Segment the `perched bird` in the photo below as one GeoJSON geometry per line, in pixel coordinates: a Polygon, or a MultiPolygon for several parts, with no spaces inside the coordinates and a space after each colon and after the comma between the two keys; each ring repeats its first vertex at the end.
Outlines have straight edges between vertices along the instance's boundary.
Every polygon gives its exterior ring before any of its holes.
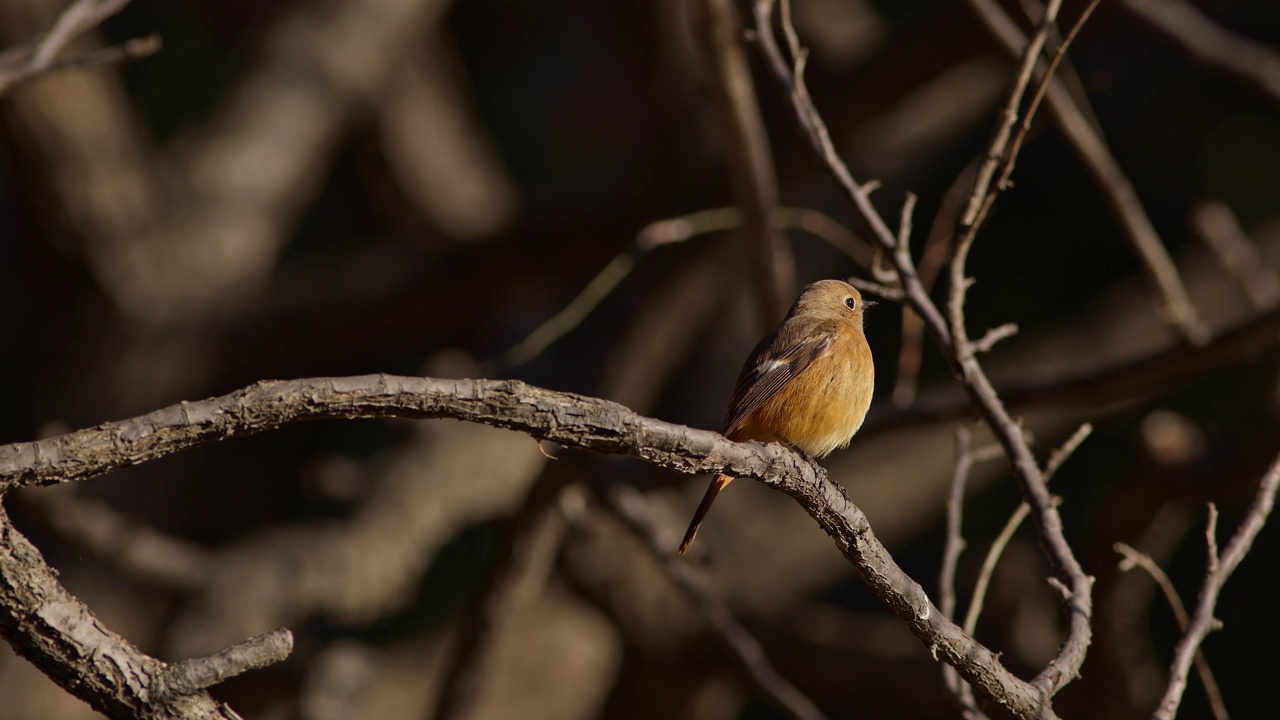
{"type": "MultiPolygon", "coordinates": [[[[822,280],[806,286],[781,323],[756,346],[740,372],[724,423],[724,436],[733,441],[781,442],[812,461],[846,445],[862,425],[873,395],[874,375],[873,357],[863,331],[864,308],[876,303],[864,300],[856,288],[840,280],[822,280]]],[[[711,482],[678,550],[682,555],[688,550],[716,496],[734,479],[721,473],[711,482]]]]}

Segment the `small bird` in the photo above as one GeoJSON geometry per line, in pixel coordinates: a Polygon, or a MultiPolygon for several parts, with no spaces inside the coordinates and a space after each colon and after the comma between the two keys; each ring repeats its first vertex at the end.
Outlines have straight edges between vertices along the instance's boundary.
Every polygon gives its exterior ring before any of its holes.
{"type": "MultiPolygon", "coordinates": [[[[872,398],[874,382],[874,361],[863,331],[864,309],[877,303],[864,300],[858,290],[841,280],[822,280],[806,286],[781,323],[760,341],[743,366],[725,416],[724,435],[732,441],[779,442],[797,451],[811,462],[845,446],[862,425],[872,398]]],[[[717,495],[735,478],[721,473],[711,482],[678,550],[685,555],[717,495]]]]}

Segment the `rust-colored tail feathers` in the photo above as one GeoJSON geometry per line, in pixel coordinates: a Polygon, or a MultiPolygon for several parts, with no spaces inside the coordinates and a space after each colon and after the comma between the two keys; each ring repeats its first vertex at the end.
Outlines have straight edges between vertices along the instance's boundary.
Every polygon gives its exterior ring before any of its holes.
{"type": "Polygon", "coordinates": [[[685,554],[695,538],[699,528],[719,492],[725,488],[734,478],[728,475],[720,474],[710,484],[701,502],[679,547],[679,551],[681,555],[685,554]]]}

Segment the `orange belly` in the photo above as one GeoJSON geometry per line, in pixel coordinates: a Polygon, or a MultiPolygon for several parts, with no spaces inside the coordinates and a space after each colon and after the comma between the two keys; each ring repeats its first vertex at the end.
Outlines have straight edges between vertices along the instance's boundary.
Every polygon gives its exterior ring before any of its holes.
{"type": "MultiPolygon", "coordinates": [[[[820,458],[839,448],[846,446],[863,422],[872,398],[874,379],[872,372],[854,373],[848,354],[839,360],[835,353],[817,360],[783,388],[757,411],[744,420],[732,440],[782,441],[798,447],[815,458],[820,458]]],[[[862,366],[871,368],[869,361],[862,366]]]]}

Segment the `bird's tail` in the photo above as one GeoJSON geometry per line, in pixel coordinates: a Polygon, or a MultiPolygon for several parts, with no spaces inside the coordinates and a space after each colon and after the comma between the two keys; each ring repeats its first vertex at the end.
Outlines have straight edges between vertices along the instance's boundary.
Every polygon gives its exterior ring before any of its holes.
{"type": "Polygon", "coordinates": [[[684,538],[679,547],[679,551],[681,555],[685,554],[695,538],[699,528],[716,497],[734,478],[728,475],[720,474],[710,484],[703,498],[692,519],[684,538]]]}

